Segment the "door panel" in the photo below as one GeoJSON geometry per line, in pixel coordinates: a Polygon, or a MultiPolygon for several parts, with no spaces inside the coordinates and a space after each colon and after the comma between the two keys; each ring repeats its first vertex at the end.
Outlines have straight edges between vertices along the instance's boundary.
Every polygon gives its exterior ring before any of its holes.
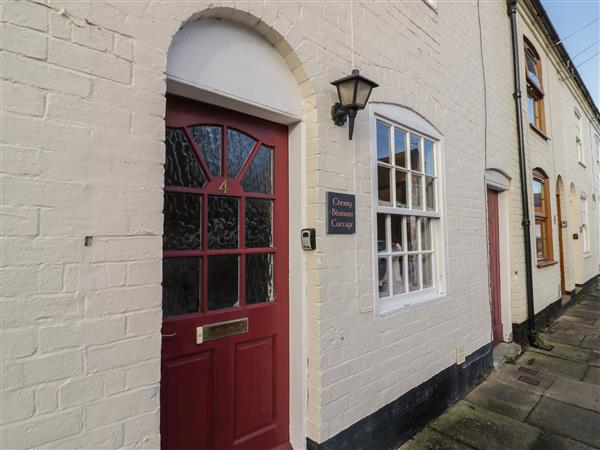
{"type": "Polygon", "coordinates": [[[266,449],[289,445],[288,396],[288,226],[287,127],[227,110],[168,95],[166,120],[165,207],[165,230],[163,242],[163,378],[161,384],[161,420],[162,448],[169,449],[193,448],[197,450],[266,449]]]}
{"type": "Polygon", "coordinates": [[[502,342],[503,338],[503,329],[501,311],[501,292],[500,269],[500,253],[499,222],[498,199],[498,192],[490,189],[487,190],[488,205],[488,243],[490,286],[490,292],[492,303],[492,317],[493,339],[494,343],[502,342]]]}

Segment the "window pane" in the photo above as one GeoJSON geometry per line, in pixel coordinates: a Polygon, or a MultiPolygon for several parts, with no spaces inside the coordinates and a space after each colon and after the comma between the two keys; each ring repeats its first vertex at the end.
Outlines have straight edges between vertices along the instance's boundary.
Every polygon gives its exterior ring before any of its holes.
{"type": "Polygon", "coordinates": [[[434,175],[434,161],[433,142],[427,139],[424,139],[424,154],[425,172],[430,175],[434,175]]]}
{"type": "Polygon", "coordinates": [[[402,294],[406,292],[405,280],[404,275],[404,256],[393,256],[392,259],[392,269],[393,291],[394,295],[402,294]]]}
{"type": "Polygon", "coordinates": [[[432,250],[432,237],[431,226],[432,226],[430,218],[420,218],[421,230],[421,250],[432,250]]]}
{"type": "Polygon", "coordinates": [[[395,158],[395,165],[405,168],[407,167],[406,154],[406,135],[407,133],[395,127],[394,132],[395,158]]]}
{"type": "Polygon", "coordinates": [[[423,289],[428,288],[433,286],[433,273],[432,254],[423,254],[422,257],[423,282],[423,289]]]}
{"type": "Polygon", "coordinates": [[[163,249],[167,250],[192,249],[200,249],[200,228],[201,206],[202,198],[196,195],[165,192],[164,197],[164,220],[163,249]]]}
{"type": "Polygon", "coordinates": [[[391,206],[390,189],[391,182],[390,181],[391,174],[391,170],[384,167],[378,166],[378,191],[379,205],[387,206],[391,206]]]}
{"type": "Polygon", "coordinates": [[[396,173],[396,207],[407,208],[407,173],[397,170],[396,173]]]}
{"type": "Polygon", "coordinates": [[[538,215],[546,215],[545,211],[544,192],[544,183],[537,179],[534,179],[533,182],[534,201],[535,213],[538,215]]]}
{"type": "Polygon", "coordinates": [[[531,92],[528,91],[528,99],[527,97],[528,105],[528,119],[530,124],[535,126],[535,100],[531,92]]]}
{"type": "Polygon", "coordinates": [[[269,254],[248,254],[246,257],[246,304],[253,304],[271,301],[273,298],[273,255],[269,254]]]}
{"type": "Polygon", "coordinates": [[[407,230],[407,243],[408,251],[418,251],[417,230],[417,217],[413,216],[407,216],[405,221],[407,230]]]}
{"type": "Polygon", "coordinates": [[[236,178],[247,157],[256,143],[254,139],[244,133],[231,129],[227,129],[227,169],[228,177],[232,178],[236,178]]]}
{"type": "Polygon", "coordinates": [[[378,120],[377,123],[377,155],[378,161],[390,164],[391,163],[390,158],[391,149],[390,146],[390,126],[378,120]]]}
{"type": "Polygon", "coordinates": [[[202,188],[205,184],[207,179],[198,161],[192,148],[184,134],[182,129],[167,128],[165,137],[166,153],[164,180],[165,185],[170,186],[181,186],[202,188]]]}
{"type": "Polygon", "coordinates": [[[391,247],[392,252],[399,252],[403,250],[403,223],[404,221],[402,216],[395,215],[391,215],[391,235],[392,243],[391,247]]]}
{"type": "Polygon", "coordinates": [[[238,247],[238,216],[239,198],[210,196],[208,199],[208,249],[225,249],[238,247]]]}
{"type": "Polygon", "coordinates": [[[247,198],[246,201],[246,247],[272,247],[272,200],[254,199],[247,198]]]}
{"type": "Polygon", "coordinates": [[[241,182],[244,191],[249,192],[255,192],[259,193],[272,194],[273,190],[272,186],[273,182],[272,165],[272,149],[262,145],[251,162],[241,182]]]}
{"type": "Polygon", "coordinates": [[[199,126],[190,127],[189,130],[192,135],[205,162],[209,170],[214,176],[221,176],[221,127],[215,126],[207,126],[203,125],[199,126]]]}
{"type": "Polygon", "coordinates": [[[411,208],[416,209],[422,209],[423,203],[422,205],[423,195],[423,177],[419,175],[412,174],[411,179],[412,177],[412,194],[411,199],[412,201],[411,208]]]}
{"type": "Polygon", "coordinates": [[[239,282],[239,259],[237,255],[225,255],[221,256],[208,256],[208,309],[212,310],[225,308],[239,306],[239,294],[238,290],[239,282]]]}
{"type": "Polygon", "coordinates": [[[422,165],[420,150],[420,143],[421,137],[410,134],[410,154],[411,170],[418,171],[422,171],[421,163],[422,165]]]}
{"type": "Polygon", "coordinates": [[[200,258],[194,257],[186,257],[184,258],[169,258],[163,259],[162,301],[163,315],[165,317],[199,312],[200,258]]]}
{"type": "Polygon", "coordinates": [[[419,255],[408,255],[408,272],[409,290],[412,291],[419,290],[420,288],[419,260],[419,255]]]}
{"type": "Polygon", "coordinates": [[[389,278],[388,269],[387,258],[379,258],[378,261],[379,283],[379,297],[386,297],[390,295],[389,286],[389,278]]]}
{"type": "Polygon", "coordinates": [[[378,252],[383,252],[387,251],[386,239],[386,215],[382,214],[377,214],[377,226],[378,252]]]}
{"type": "Polygon", "coordinates": [[[426,206],[426,210],[431,211],[436,211],[435,198],[435,178],[430,177],[426,175],[425,180],[426,185],[425,188],[426,206]]]}
{"type": "Polygon", "coordinates": [[[546,255],[545,247],[546,243],[545,229],[544,225],[545,224],[541,221],[535,223],[536,250],[538,259],[543,259],[546,255]]]}

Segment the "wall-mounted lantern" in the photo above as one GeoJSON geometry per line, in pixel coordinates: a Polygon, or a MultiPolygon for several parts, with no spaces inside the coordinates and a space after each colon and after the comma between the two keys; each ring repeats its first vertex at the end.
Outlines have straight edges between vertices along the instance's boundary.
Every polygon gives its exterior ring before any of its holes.
{"type": "Polygon", "coordinates": [[[345,124],[347,118],[349,118],[349,140],[352,140],[355,119],[358,110],[362,110],[366,105],[370,96],[372,89],[380,85],[360,75],[359,70],[354,68],[351,75],[341,78],[331,83],[337,88],[339,101],[332,106],[331,113],[333,122],[340,127],[345,124]]]}

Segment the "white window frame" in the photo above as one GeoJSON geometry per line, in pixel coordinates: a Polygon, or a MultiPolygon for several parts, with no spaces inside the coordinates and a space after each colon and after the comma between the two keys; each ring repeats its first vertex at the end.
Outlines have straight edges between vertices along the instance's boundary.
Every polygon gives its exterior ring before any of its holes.
{"type": "MultiPolygon", "coordinates": [[[[417,306],[446,298],[446,277],[447,269],[445,251],[445,200],[443,160],[443,137],[432,125],[413,111],[393,104],[373,103],[369,105],[370,129],[370,144],[372,171],[372,203],[373,281],[374,309],[378,315],[383,316],[410,309],[417,306]],[[433,141],[434,145],[435,191],[435,199],[436,211],[418,210],[378,205],[377,150],[377,119],[391,124],[407,132],[415,134],[433,141]],[[379,258],[377,234],[377,213],[384,214],[396,214],[404,216],[416,216],[434,218],[431,222],[433,264],[432,271],[433,287],[387,297],[379,298],[379,258]]],[[[405,250],[398,254],[404,256],[406,268],[407,255],[412,253],[405,250]]],[[[407,201],[411,195],[412,186],[407,188],[407,201]]],[[[419,225],[417,232],[420,241],[421,229],[419,225]]],[[[406,235],[407,230],[405,226],[402,232],[406,235]]],[[[390,227],[386,227],[386,233],[389,233],[390,227]]],[[[407,158],[411,156],[407,148],[407,158]]]]}
{"type": "Polygon", "coordinates": [[[577,155],[578,163],[585,167],[585,158],[582,139],[583,134],[582,129],[582,121],[581,114],[576,110],[574,111],[575,119],[575,138],[577,155]]]}
{"type": "Polygon", "coordinates": [[[581,211],[581,220],[580,233],[582,237],[582,245],[583,253],[584,257],[591,254],[590,242],[589,225],[589,211],[588,204],[587,195],[582,195],[581,198],[582,203],[583,203],[581,211]]]}

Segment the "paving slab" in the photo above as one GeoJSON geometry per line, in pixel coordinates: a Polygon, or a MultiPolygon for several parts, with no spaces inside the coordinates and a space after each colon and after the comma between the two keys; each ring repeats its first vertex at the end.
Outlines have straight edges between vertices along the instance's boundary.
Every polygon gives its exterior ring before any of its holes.
{"type": "Polygon", "coordinates": [[[464,445],[444,436],[441,434],[430,428],[426,428],[400,447],[399,450],[470,450],[473,448],[464,445]]]}
{"type": "Polygon", "coordinates": [[[519,420],[523,420],[527,417],[542,396],[526,390],[517,388],[511,385],[491,380],[479,385],[479,386],[467,395],[465,399],[469,402],[487,409],[493,412],[519,420]]]}
{"type": "Polygon", "coordinates": [[[569,314],[581,317],[588,319],[592,319],[596,320],[600,319],[600,311],[596,311],[585,306],[577,305],[569,310],[569,314]]]}
{"type": "Polygon", "coordinates": [[[559,375],[581,380],[586,372],[587,368],[585,364],[545,355],[528,350],[522,356],[518,361],[519,365],[537,370],[540,372],[548,371],[559,375]]]}
{"type": "Polygon", "coordinates": [[[559,401],[547,398],[543,398],[534,409],[528,420],[531,424],[595,447],[600,447],[600,414],[559,401]]]}
{"type": "Polygon", "coordinates": [[[588,361],[588,364],[598,367],[600,366],[600,352],[591,351],[590,357],[588,361]]]}
{"type": "Polygon", "coordinates": [[[512,386],[518,389],[524,390],[542,396],[555,380],[557,376],[556,374],[547,371],[539,372],[533,375],[523,372],[528,368],[515,365],[506,365],[499,371],[494,371],[487,380],[495,380],[512,386]],[[528,383],[523,380],[524,375],[534,376],[539,382],[538,384],[534,385],[528,383]]]}
{"type": "Polygon", "coordinates": [[[566,331],[558,331],[548,332],[543,334],[543,340],[553,343],[559,343],[573,346],[577,346],[582,342],[586,335],[585,333],[579,333],[571,329],[572,330],[566,331]]]}
{"type": "Polygon", "coordinates": [[[585,376],[584,377],[582,381],[586,382],[587,383],[591,383],[596,385],[600,385],[600,369],[599,367],[589,366],[585,376]]]}
{"type": "Polygon", "coordinates": [[[529,450],[541,435],[541,430],[529,425],[492,412],[464,401],[460,401],[432,423],[431,427],[446,436],[477,449],[494,450],[529,450]]]}
{"type": "Polygon", "coordinates": [[[562,436],[546,431],[545,430],[531,448],[531,450],[594,450],[595,448],[562,436]]]}
{"type": "Polygon", "coordinates": [[[557,319],[554,323],[558,323],[567,322],[571,323],[591,326],[594,325],[595,319],[591,318],[570,315],[570,311],[564,314],[557,319]]]}
{"type": "Polygon", "coordinates": [[[581,347],[588,348],[594,350],[600,350],[600,338],[588,336],[584,340],[581,345],[583,346],[581,347]]]}
{"type": "Polygon", "coordinates": [[[559,376],[549,389],[546,392],[544,396],[557,400],[597,412],[600,412],[600,389],[596,385],[589,383],[559,376]]]}
{"type": "Polygon", "coordinates": [[[572,346],[563,344],[555,343],[551,351],[530,347],[529,350],[533,352],[556,357],[570,360],[576,362],[582,363],[586,363],[589,359],[591,354],[591,350],[572,346]]]}
{"type": "Polygon", "coordinates": [[[581,302],[581,307],[590,310],[596,311],[600,311],[600,299],[598,300],[586,300],[581,302]]]}

